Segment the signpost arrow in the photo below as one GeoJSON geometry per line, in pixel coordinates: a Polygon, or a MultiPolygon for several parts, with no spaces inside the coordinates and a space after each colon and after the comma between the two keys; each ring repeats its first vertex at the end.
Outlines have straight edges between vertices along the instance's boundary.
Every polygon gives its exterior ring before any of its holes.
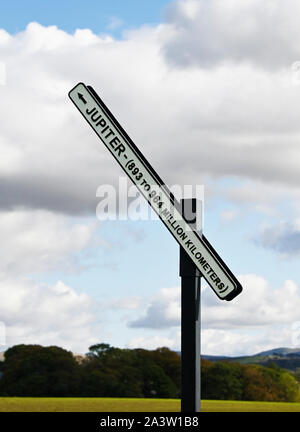
{"type": "Polygon", "coordinates": [[[242,290],[241,285],[205,237],[198,234],[182,216],[179,203],[175,200],[170,191],[157,174],[97,94],[92,87],[79,83],[69,93],[69,97],[123,169],[139,190],[179,244],[191,259],[209,285],[220,299],[229,301],[236,297],[242,290]]]}
{"type": "Polygon", "coordinates": [[[78,97],[85,105],[87,102],[81,93],[78,92],[78,97]]]}

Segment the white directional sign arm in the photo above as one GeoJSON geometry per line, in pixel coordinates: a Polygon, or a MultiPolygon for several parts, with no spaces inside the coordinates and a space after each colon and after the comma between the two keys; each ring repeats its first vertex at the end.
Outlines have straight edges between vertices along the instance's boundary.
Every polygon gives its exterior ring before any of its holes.
{"type": "Polygon", "coordinates": [[[83,83],[79,83],[69,93],[70,98],[99,137],[160,218],[177,241],[186,251],[210,286],[220,299],[230,300],[240,293],[242,289],[240,284],[209,243],[205,237],[201,238],[182,217],[178,203],[172,197],[170,191],[150,165],[115,118],[92,88],[86,87],[83,83]]]}

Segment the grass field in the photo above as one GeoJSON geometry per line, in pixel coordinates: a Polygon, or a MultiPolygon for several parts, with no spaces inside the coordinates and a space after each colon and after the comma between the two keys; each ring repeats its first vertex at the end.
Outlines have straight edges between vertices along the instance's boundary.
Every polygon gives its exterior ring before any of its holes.
{"type": "MultiPolygon", "coordinates": [[[[115,398],[0,398],[0,412],[180,412],[180,400],[176,399],[137,399],[115,398]]],[[[219,401],[205,401],[202,401],[202,412],[300,412],[300,403],[284,403],[262,402],[219,401]]]]}

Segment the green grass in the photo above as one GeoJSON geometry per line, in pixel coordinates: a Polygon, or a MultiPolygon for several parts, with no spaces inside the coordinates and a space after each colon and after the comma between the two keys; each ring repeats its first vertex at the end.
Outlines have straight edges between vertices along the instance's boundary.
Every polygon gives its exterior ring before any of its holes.
{"type": "Polygon", "coordinates": [[[202,402],[202,411],[205,412],[300,412],[300,403],[271,402],[229,401],[215,401],[207,400],[202,402]]]}
{"type": "Polygon", "coordinates": [[[6,398],[0,398],[0,412],[33,412],[82,412],[178,412],[180,409],[180,400],[176,399],[154,399],[132,398],[19,398],[10,397],[6,398]]]}
{"type": "MultiPolygon", "coordinates": [[[[6,398],[0,398],[0,412],[180,412],[180,400],[176,399],[172,399],[112,398],[17,398],[10,397],[6,398]]],[[[284,403],[262,402],[226,401],[214,401],[206,400],[202,402],[202,412],[300,412],[300,403],[284,403]]]]}

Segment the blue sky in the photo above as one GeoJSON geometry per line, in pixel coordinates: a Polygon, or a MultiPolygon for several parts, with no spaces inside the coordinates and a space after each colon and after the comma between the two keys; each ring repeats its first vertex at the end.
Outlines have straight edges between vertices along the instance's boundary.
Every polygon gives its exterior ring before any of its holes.
{"type": "Polygon", "coordinates": [[[162,20],[165,6],[170,2],[166,0],[155,0],[142,2],[137,0],[113,0],[109,1],[103,0],[90,0],[84,3],[79,0],[50,1],[36,0],[29,0],[25,2],[20,0],[16,0],[11,2],[7,2],[1,8],[1,15],[0,22],[1,28],[5,28],[9,33],[16,33],[24,30],[29,22],[35,21],[45,26],[54,25],[72,34],[77,28],[88,28],[97,34],[109,31],[118,36],[121,28],[130,28],[146,24],[151,25],[158,24],[162,20]],[[116,19],[120,20],[119,25],[116,19]]]}
{"type": "Polygon", "coordinates": [[[299,337],[294,330],[300,318],[300,272],[298,264],[300,253],[300,187],[298,177],[299,148],[300,44],[300,30],[282,35],[285,21],[292,30],[298,28],[295,18],[300,7],[295,0],[290,0],[285,8],[278,2],[265,8],[256,2],[229,8],[213,0],[207,5],[204,0],[79,2],[13,1],[4,5],[0,19],[0,114],[3,121],[0,128],[1,173],[0,232],[5,246],[0,253],[0,321],[6,332],[6,340],[0,340],[0,349],[18,343],[56,344],[83,353],[94,342],[105,342],[116,346],[154,348],[162,346],[180,350],[180,279],[178,273],[179,247],[159,220],[113,220],[102,222],[96,218],[99,185],[110,185],[125,198],[118,186],[119,179],[124,175],[101,143],[78,114],[67,97],[69,91],[79,80],[92,85],[168,185],[204,185],[204,233],[243,285],[244,292],[232,302],[221,302],[203,282],[202,309],[202,351],[208,354],[240,355],[253,353],[278,346],[295,346],[299,337]],[[17,109],[21,114],[15,122],[17,109]],[[270,30],[265,34],[266,21],[270,30]]]}

